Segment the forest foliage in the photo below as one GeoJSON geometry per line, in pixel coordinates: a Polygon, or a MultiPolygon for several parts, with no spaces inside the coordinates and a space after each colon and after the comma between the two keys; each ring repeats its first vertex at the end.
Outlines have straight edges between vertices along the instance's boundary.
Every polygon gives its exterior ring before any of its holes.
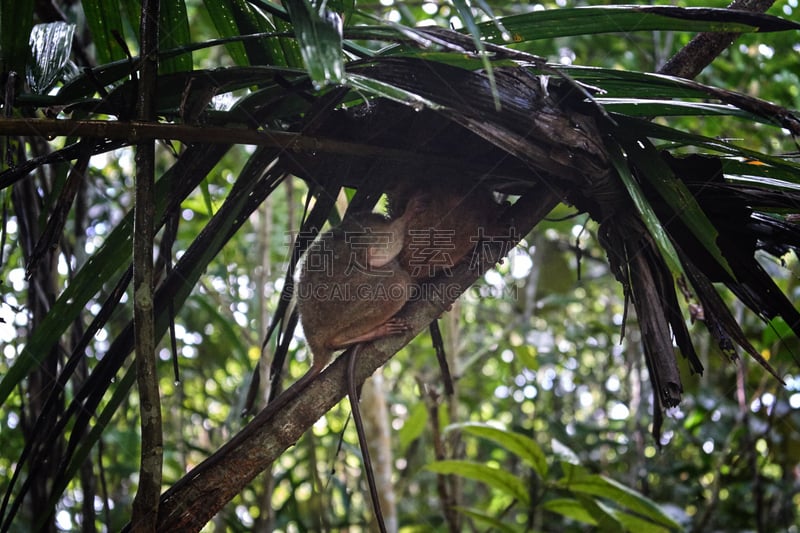
{"type": "MultiPolygon", "coordinates": [[[[2,530],[119,530],[129,523],[140,480],[142,429],[134,359],[134,232],[143,145],[155,141],[153,202],[156,360],[163,426],[163,482],[165,491],[230,439],[247,423],[248,391],[261,370],[260,407],[272,354],[286,354],[285,384],[304,374],[311,356],[289,313],[287,289],[300,250],[318,228],[337,223],[350,205],[384,204],[369,195],[370,179],[428,172],[487,176],[498,195],[512,204],[540,190],[556,195],[552,208],[501,262],[483,274],[438,321],[439,330],[423,331],[376,374],[389,438],[375,454],[388,453],[393,524],[398,530],[607,531],[796,530],[800,503],[800,345],[787,308],[757,308],[775,293],[748,294],[733,282],[702,285],[663,214],[671,208],[718,274],[743,280],[737,261],[757,263],[791,307],[798,299],[798,223],[800,102],[798,2],[777,2],[766,15],[682,7],[725,7],[691,1],[649,10],[580,2],[332,2],[241,0],[161,0],[153,120],[142,120],[141,3],[100,0],[41,2],[3,0],[0,15],[0,64],[4,85],[0,195],[3,206],[0,301],[0,480],[2,530]],[[637,271],[612,259],[615,242],[628,242],[596,214],[612,212],[586,192],[589,186],[557,171],[597,164],[576,145],[538,161],[513,141],[518,127],[554,111],[573,118],[576,132],[596,123],[616,191],[628,196],[624,217],[641,225],[680,311],[696,361],[676,333],[667,340],[683,388],[679,405],[668,408],[644,356],[658,347],[639,322],[654,321],[631,301],[637,271]],[[658,73],[667,59],[702,31],[743,33],[692,82],[658,73]],[[736,257],[716,238],[726,215],[743,204],[778,236],[760,238],[755,255],[736,257]],[[366,109],[387,114],[399,124],[433,124],[441,131],[365,129],[371,144],[347,130],[339,112],[366,109]],[[513,100],[517,68],[542,91],[542,116],[511,114],[532,102],[513,100]],[[682,168],[678,160],[716,164],[726,183],[683,182],[682,168]],[[435,350],[444,349],[455,387],[447,391],[435,350]],[[724,310],[698,304],[699,286],[717,295],[724,310]],[[707,326],[716,312],[720,318],[722,334],[707,326]]],[[[329,530],[368,525],[372,518],[348,403],[339,403],[215,516],[207,530],[329,530]]]]}

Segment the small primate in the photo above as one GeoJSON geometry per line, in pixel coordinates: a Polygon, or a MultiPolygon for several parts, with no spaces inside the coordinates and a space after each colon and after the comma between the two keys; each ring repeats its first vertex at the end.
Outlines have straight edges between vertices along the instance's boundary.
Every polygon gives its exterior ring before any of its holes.
{"type": "Polygon", "coordinates": [[[423,193],[429,198],[425,205],[417,208],[416,214],[407,225],[403,248],[398,257],[398,262],[411,276],[415,281],[420,282],[443,273],[448,273],[460,262],[472,259],[471,255],[479,243],[501,233],[497,223],[500,207],[489,190],[483,187],[452,180],[444,180],[435,182],[410,180],[397,185],[387,193],[390,213],[403,212],[413,195],[423,193]]]}
{"type": "Polygon", "coordinates": [[[305,335],[313,356],[311,369],[257,414],[254,420],[220,449],[171,488],[166,496],[210,468],[223,456],[253,433],[262,421],[270,419],[274,414],[300,395],[330,362],[335,351],[354,346],[347,371],[348,389],[377,521],[381,531],[385,531],[359,410],[354,364],[360,343],[410,330],[410,325],[404,320],[395,316],[413,294],[414,280],[398,263],[397,257],[402,249],[407,225],[426,203],[419,195],[410,199],[402,216],[392,219],[371,212],[346,217],[342,224],[319,236],[305,253],[298,265],[295,286],[295,297],[305,335]]]}
{"type": "Polygon", "coordinates": [[[347,370],[348,393],[360,444],[376,520],[381,531],[386,531],[381,512],[377,490],[359,408],[354,364],[361,343],[410,330],[406,321],[395,316],[411,296],[415,283],[407,271],[401,267],[397,258],[403,247],[408,226],[425,204],[418,195],[408,201],[402,216],[392,219],[373,213],[350,216],[339,226],[320,236],[308,249],[299,263],[295,289],[295,297],[302,327],[313,356],[312,367],[292,387],[275,400],[276,408],[294,398],[328,365],[335,351],[353,346],[347,370]]]}
{"type": "Polygon", "coordinates": [[[395,317],[413,292],[414,281],[397,261],[409,221],[420,210],[423,201],[412,197],[404,214],[394,220],[376,213],[362,213],[349,216],[338,226],[320,235],[308,248],[299,262],[295,280],[294,295],[305,336],[313,357],[311,367],[301,378],[269,404],[259,415],[277,410],[296,397],[330,362],[336,351],[389,335],[401,333],[410,329],[405,320],[395,317]]]}
{"type": "Polygon", "coordinates": [[[392,220],[375,213],[360,214],[348,218],[339,226],[324,234],[311,245],[299,263],[295,289],[296,302],[307,343],[313,355],[312,371],[320,372],[330,361],[334,352],[356,344],[407,330],[407,323],[394,317],[407,301],[413,284],[411,277],[398,263],[397,256],[402,250],[406,228],[414,210],[412,206],[402,217],[392,220]]]}

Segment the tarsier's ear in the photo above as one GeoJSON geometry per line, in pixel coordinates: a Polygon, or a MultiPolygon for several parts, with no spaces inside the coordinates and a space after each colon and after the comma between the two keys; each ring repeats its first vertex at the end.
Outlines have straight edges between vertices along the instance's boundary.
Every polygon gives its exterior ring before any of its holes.
{"type": "Polygon", "coordinates": [[[388,241],[382,241],[369,246],[366,250],[367,255],[366,259],[369,266],[373,268],[380,268],[385,266],[397,257],[402,250],[405,240],[405,233],[408,222],[406,215],[391,221],[388,225],[385,230],[384,236],[388,237],[388,241]]]}
{"type": "Polygon", "coordinates": [[[403,214],[403,218],[413,217],[414,215],[425,211],[431,208],[433,200],[430,194],[422,193],[417,193],[411,197],[405,207],[403,214]]]}
{"type": "Polygon", "coordinates": [[[370,247],[367,253],[367,260],[370,267],[375,268],[379,268],[385,266],[395,258],[396,254],[392,254],[390,249],[384,248],[370,247]]]}

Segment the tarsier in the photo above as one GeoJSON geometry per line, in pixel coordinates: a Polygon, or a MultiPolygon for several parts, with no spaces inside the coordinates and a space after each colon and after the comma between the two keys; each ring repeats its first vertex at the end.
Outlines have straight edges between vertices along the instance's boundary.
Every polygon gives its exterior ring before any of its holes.
{"type": "Polygon", "coordinates": [[[335,351],[360,343],[408,330],[408,324],[394,316],[404,305],[412,293],[414,283],[407,271],[400,266],[397,259],[403,248],[406,230],[411,220],[423,210],[426,201],[416,196],[409,203],[403,215],[391,220],[374,212],[350,216],[342,224],[319,237],[305,253],[298,267],[295,295],[301,322],[308,343],[313,355],[312,370],[316,375],[329,363],[335,351]]]}
{"type": "Polygon", "coordinates": [[[454,190],[453,184],[423,184],[407,182],[388,193],[392,219],[372,212],[349,217],[339,226],[320,236],[305,253],[299,265],[295,288],[295,296],[302,326],[313,357],[310,374],[316,375],[329,363],[335,351],[364,342],[408,330],[408,324],[394,316],[414,293],[415,283],[450,270],[460,262],[468,259],[476,244],[495,223],[499,207],[487,189],[476,189],[466,191],[454,190]]]}
{"type": "MultiPolygon", "coordinates": [[[[224,446],[171,488],[165,497],[209,469],[254,432],[261,424],[298,397],[329,363],[335,351],[355,345],[348,369],[348,393],[351,399],[363,450],[365,439],[358,412],[353,363],[359,343],[410,330],[409,324],[395,316],[409,298],[414,282],[409,274],[398,265],[397,256],[401,252],[408,222],[425,208],[425,200],[420,196],[410,199],[402,216],[392,219],[371,212],[347,217],[341,225],[319,236],[305,253],[299,264],[295,288],[296,301],[306,338],[313,355],[312,367],[288,389],[278,396],[256,415],[255,419],[224,446]]],[[[378,508],[374,477],[367,465],[371,493],[381,531],[385,530],[378,508]]],[[[369,455],[365,453],[365,466],[369,455]]]]}
{"type": "Polygon", "coordinates": [[[400,266],[396,258],[403,248],[407,227],[414,216],[420,214],[425,202],[418,196],[411,198],[402,216],[391,220],[379,214],[369,213],[349,217],[339,226],[320,236],[307,250],[298,266],[295,296],[302,326],[313,357],[311,369],[285,395],[284,403],[297,396],[322,370],[330,361],[335,351],[355,345],[348,366],[348,393],[361,447],[376,519],[381,531],[386,531],[380,510],[378,496],[359,408],[355,371],[355,361],[360,343],[409,330],[409,324],[395,316],[405,304],[411,295],[414,283],[409,273],[400,266]]]}
{"type": "Polygon", "coordinates": [[[447,273],[467,257],[498,214],[498,205],[486,189],[460,190],[451,184],[405,182],[388,193],[392,220],[373,213],[354,217],[320,237],[308,250],[301,261],[295,289],[296,302],[305,335],[313,356],[312,368],[293,387],[295,397],[330,361],[334,351],[355,345],[348,367],[348,390],[363,456],[376,518],[380,529],[384,530],[373,476],[358,407],[354,368],[359,343],[408,330],[409,326],[395,315],[404,306],[417,283],[443,272],[447,273]]]}
{"type": "Polygon", "coordinates": [[[403,213],[416,191],[423,190],[429,199],[424,209],[420,209],[407,225],[404,245],[398,256],[398,263],[418,282],[443,273],[447,274],[460,262],[473,260],[472,254],[482,252],[474,248],[480,241],[496,237],[499,229],[496,223],[500,208],[489,189],[451,181],[429,182],[405,181],[392,188],[388,193],[390,214],[403,213]]]}
{"type": "MultiPolygon", "coordinates": [[[[251,435],[261,424],[298,397],[331,361],[334,352],[355,345],[348,367],[348,391],[353,407],[353,414],[359,428],[354,364],[356,353],[361,343],[408,331],[411,326],[396,316],[414,293],[414,288],[427,279],[453,268],[460,262],[466,260],[487,227],[492,228],[500,209],[489,192],[482,189],[466,191],[444,185],[408,183],[388,192],[391,219],[371,212],[350,216],[339,226],[319,236],[306,252],[298,265],[295,287],[296,302],[305,335],[313,356],[311,368],[295,383],[266,406],[247,427],[168,491],[165,497],[185,483],[199,476],[251,435]]],[[[363,430],[359,430],[367,476],[379,526],[385,531],[377,502],[377,496],[364,442],[363,430]]]]}

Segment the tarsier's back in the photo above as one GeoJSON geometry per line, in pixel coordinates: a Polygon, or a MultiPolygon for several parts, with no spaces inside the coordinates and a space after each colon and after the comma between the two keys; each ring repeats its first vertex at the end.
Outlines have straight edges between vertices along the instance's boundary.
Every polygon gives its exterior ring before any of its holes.
{"type": "Polygon", "coordinates": [[[390,210],[393,214],[405,212],[409,200],[422,189],[426,197],[426,205],[410,218],[406,227],[405,244],[398,257],[399,264],[415,279],[419,281],[442,274],[447,274],[460,262],[470,260],[470,254],[481,239],[499,231],[495,226],[499,207],[488,189],[472,186],[465,190],[463,184],[447,181],[433,184],[422,182],[405,182],[389,193],[390,210]]]}

